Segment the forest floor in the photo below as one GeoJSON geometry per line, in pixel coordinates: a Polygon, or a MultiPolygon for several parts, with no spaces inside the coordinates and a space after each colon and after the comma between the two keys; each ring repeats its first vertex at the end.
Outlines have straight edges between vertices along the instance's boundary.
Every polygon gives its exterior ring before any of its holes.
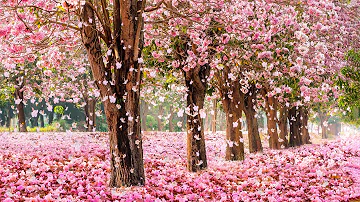
{"type": "Polygon", "coordinates": [[[224,133],[206,134],[206,142],[208,162],[208,169],[197,173],[190,173],[186,171],[186,142],[184,133],[151,132],[143,135],[144,160],[146,175],[146,186],[138,187],[111,189],[107,187],[109,176],[110,166],[108,158],[108,139],[106,134],[94,133],[0,133],[0,201],[117,201],[268,201],[357,201],[360,196],[360,135],[341,136],[334,140],[324,141],[320,143],[282,150],[270,150],[265,147],[263,153],[252,154],[246,153],[246,159],[241,162],[224,161],[225,149],[224,133]]]}

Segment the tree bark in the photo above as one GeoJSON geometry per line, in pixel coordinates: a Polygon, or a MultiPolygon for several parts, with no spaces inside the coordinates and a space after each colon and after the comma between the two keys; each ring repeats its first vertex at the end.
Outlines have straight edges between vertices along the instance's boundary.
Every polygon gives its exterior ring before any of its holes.
{"type": "Polygon", "coordinates": [[[308,110],[306,108],[302,107],[301,109],[300,107],[300,118],[301,126],[300,130],[301,142],[303,144],[311,144],[310,139],[310,137],[308,129],[308,110]]]}
{"type": "Polygon", "coordinates": [[[149,109],[148,106],[149,108],[149,104],[146,102],[142,100],[141,101],[141,127],[143,131],[147,131],[147,129],[146,122],[149,109]]]}
{"type": "Polygon", "coordinates": [[[8,103],[8,108],[6,120],[6,127],[9,128],[10,128],[11,124],[11,120],[13,117],[13,111],[10,105],[10,103],[8,103]]]}
{"type": "Polygon", "coordinates": [[[207,161],[205,144],[204,131],[202,120],[200,116],[199,112],[204,106],[205,94],[207,85],[206,80],[209,75],[210,71],[210,65],[205,65],[203,66],[198,66],[194,69],[190,69],[189,71],[184,71],[187,90],[187,106],[189,110],[187,114],[187,169],[192,172],[195,172],[207,168],[207,161]]]}
{"type": "Polygon", "coordinates": [[[328,116],[324,113],[319,110],[318,113],[320,121],[321,129],[322,139],[327,139],[328,137],[327,128],[328,127],[323,124],[328,120],[328,116]]]}
{"type": "Polygon", "coordinates": [[[221,97],[223,97],[222,101],[224,109],[226,116],[226,153],[225,160],[244,160],[244,148],[243,137],[241,129],[242,123],[241,124],[242,112],[242,108],[244,108],[240,105],[241,99],[240,101],[239,86],[239,82],[234,82],[232,86],[232,96],[227,93],[223,92],[221,97]]]}
{"type": "Polygon", "coordinates": [[[215,98],[212,102],[212,108],[214,109],[212,109],[214,113],[211,117],[212,117],[211,124],[211,129],[212,133],[216,133],[217,116],[217,101],[215,98]]]}
{"type": "Polygon", "coordinates": [[[38,121],[39,117],[39,113],[36,117],[31,117],[30,121],[32,129],[33,128],[38,127],[39,126],[38,121]]]}
{"type": "Polygon", "coordinates": [[[290,131],[289,146],[292,147],[298,146],[302,145],[302,140],[300,134],[301,131],[300,126],[301,126],[300,119],[300,114],[298,109],[297,108],[299,107],[293,107],[289,110],[288,117],[288,118],[290,126],[290,131]]]}
{"type": "Polygon", "coordinates": [[[170,105],[170,113],[169,111],[170,115],[168,120],[169,122],[169,132],[173,132],[174,130],[173,120],[174,116],[173,107],[174,106],[170,105]]]}
{"type": "Polygon", "coordinates": [[[113,16],[114,40],[111,40],[110,20],[106,8],[103,8],[106,24],[104,28],[105,42],[108,46],[106,49],[112,50],[111,55],[108,54],[106,66],[103,60],[102,51],[99,38],[99,32],[96,25],[95,15],[91,1],[87,1],[83,6],[81,17],[84,24],[81,28],[82,41],[86,49],[94,78],[104,103],[104,109],[106,116],[109,130],[110,142],[110,163],[111,167],[110,186],[115,187],[138,185],[144,185],[145,181],[140,118],[140,105],[139,107],[140,94],[141,68],[137,61],[140,56],[142,48],[142,31],[143,27],[142,18],[142,11],[144,7],[144,2],[135,0],[125,1],[114,0],[113,4],[114,10],[113,16]],[[116,63],[121,63],[122,67],[111,70],[111,67],[116,67],[116,63]],[[115,82],[113,86],[111,82],[115,82]]]}
{"type": "Polygon", "coordinates": [[[255,116],[256,112],[255,108],[256,94],[256,90],[255,86],[251,86],[249,89],[248,93],[244,94],[245,93],[239,92],[242,94],[244,105],[244,111],[246,118],[246,122],[248,134],[249,148],[249,152],[252,153],[259,152],[263,151],[263,149],[259,132],[259,127],[257,119],[255,116]]]}
{"type": "Polygon", "coordinates": [[[20,99],[21,101],[18,105],[17,103],[18,119],[18,123],[19,131],[22,132],[27,132],[25,117],[24,106],[23,100],[24,102],[23,91],[21,89],[17,88],[15,90],[15,99],[20,99]]]}
{"type": "Polygon", "coordinates": [[[87,132],[93,132],[96,126],[96,116],[95,112],[96,106],[96,100],[94,98],[90,98],[86,97],[85,100],[86,104],[85,106],[86,124],[87,128],[87,132]]]}
{"type": "Polygon", "coordinates": [[[158,131],[163,131],[162,118],[164,110],[163,105],[161,104],[157,105],[159,106],[158,109],[158,115],[156,117],[157,119],[158,131]]]}
{"type": "Polygon", "coordinates": [[[39,116],[40,122],[40,127],[44,128],[45,126],[44,120],[44,116],[40,114],[39,116]]]}
{"type": "Polygon", "coordinates": [[[267,131],[269,138],[269,147],[272,149],[280,149],[280,145],[278,139],[279,139],[277,131],[277,105],[276,101],[277,102],[275,97],[266,97],[266,104],[267,124],[267,131]]]}
{"type": "Polygon", "coordinates": [[[287,138],[288,134],[288,108],[285,106],[280,106],[279,115],[280,115],[279,118],[279,138],[282,139],[278,142],[280,142],[280,147],[283,148],[288,148],[288,142],[287,138]]]}

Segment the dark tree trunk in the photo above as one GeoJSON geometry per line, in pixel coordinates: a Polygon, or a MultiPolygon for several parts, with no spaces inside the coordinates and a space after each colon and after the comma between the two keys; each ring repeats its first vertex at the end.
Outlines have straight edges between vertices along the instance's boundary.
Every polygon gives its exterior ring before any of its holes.
{"type": "Polygon", "coordinates": [[[143,131],[147,131],[147,129],[146,122],[149,109],[149,104],[146,102],[142,100],[141,103],[141,127],[143,131]]]}
{"type": "Polygon", "coordinates": [[[289,110],[288,117],[288,118],[290,126],[290,131],[289,146],[292,147],[298,146],[302,145],[302,140],[300,134],[301,131],[300,126],[301,126],[300,119],[300,114],[298,109],[297,108],[299,107],[293,107],[289,110]]]}
{"type": "Polygon", "coordinates": [[[300,107],[300,118],[301,126],[300,130],[301,142],[303,144],[311,144],[310,139],[310,137],[308,129],[308,110],[306,108],[302,107],[301,109],[300,107]]]}
{"type": "Polygon", "coordinates": [[[288,146],[288,142],[287,138],[288,134],[288,109],[286,106],[282,106],[280,107],[279,116],[280,114],[279,119],[279,137],[281,140],[279,141],[281,146],[281,148],[287,148],[288,146]]]}
{"type": "Polygon", "coordinates": [[[239,90],[239,85],[238,81],[233,83],[232,88],[233,86],[231,98],[228,93],[222,92],[222,101],[224,109],[226,116],[226,143],[227,141],[226,149],[226,153],[225,160],[244,160],[244,146],[242,133],[241,129],[242,123],[241,124],[242,112],[242,107],[237,104],[241,102],[240,97],[239,90]]]}
{"type": "Polygon", "coordinates": [[[44,128],[45,126],[44,120],[44,116],[41,114],[39,115],[40,123],[40,127],[44,128]]]}
{"type": "Polygon", "coordinates": [[[15,91],[15,99],[20,99],[21,101],[18,105],[17,103],[18,119],[18,123],[19,131],[22,132],[27,132],[25,117],[24,106],[23,99],[24,99],[23,95],[23,91],[18,88],[16,88],[15,91]]]}
{"type": "MultiPolygon", "coordinates": [[[[111,187],[118,187],[136,185],[144,185],[145,181],[141,132],[140,109],[139,103],[140,97],[141,68],[137,61],[140,56],[142,48],[142,31],[143,27],[142,18],[142,11],[145,5],[144,1],[137,1],[133,0],[127,1],[114,0],[113,5],[113,25],[110,21],[110,16],[106,8],[103,8],[104,18],[106,25],[104,28],[104,35],[107,46],[105,50],[112,49],[111,55],[108,54],[106,66],[103,60],[102,49],[100,44],[99,35],[96,24],[97,22],[92,2],[88,1],[83,5],[81,17],[84,24],[81,28],[82,41],[86,49],[94,78],[98,88],[104,101],[104,109],[106,116],[109,129],[110,143],[110,163],[111,167],[110,184],[111,187]],[[116,67],[116,63],[121,63],[122,67],[111,70],[111,67],[116,67]],[[114,27],[113,34],[110,29],[110,25],[114,27]],[[116,85],[111,85],[111,80],[116,85]]],[[[108,4],[105,0],[103,4],[108,4]]]]}
{"type": "Polygon", "coordinates": [[[207,86],[206,80],[210,72],[210,68],[209,64],[204,66],[199,66],[184,73],[187,90],[187,106],[190,110],[187,116],[187,169],[192,172],[198,171],[207,167],[207,161],[205,144],[204,131],[202,120],[199,113],[200,110],[203,109],[204,105],[205,94],[207,86]]]}
{"type": "Polygon", "coordinates": [[[163,114],[164,110],[163,105],[161,104],[159,104],[158,113],[156,117],[157,119],[158,131],[162,131],[163,130],[162,119],[163,114]]]}
{"type": "Polygon", "coordinates": [[[32,129],[33,128],[38,127],[39,126],[38,121],[39,117],[39,113],[36,117],[31,117],[30,121],[32,129]]]}
{"type": "Polygon", "coordinates": [[[279,139],[277,131],[277,102],[275,97],[266,97],[266,104],[267,124],[267,131],[269,138],[269,147],[272,149],[280,149],[280,145],[278,139],[279,139]]]}
{"type": "Polygon", "coordinates": [[[8,103],[8,108],[6,120],[6,127],[9,128],[10,128],[11,124],[11,118],[12,120],[14,113],[13,115],[13,111],[10,105],[10,103],[8,103]]]}
{"type": "Polygon", "coordinates": [[[48,118],[48,123],[50,126],[53,122],[54,118],[54,113],[52,110],[50,113],[49,111],[48,118]]]}
{"type": "Polygon", "coordinates": [[[241,92],[243,98],[244,106],[244,111],[246,118],[246,122],[248,134],[249,148],[249,152],[252,153],[259,152],[263,151],[263,149],[259,132],[259,127],[257,119],[255,116],[256,112],[254,107],[256,106],[256,95],[256,90],[255,86],[251,86],[249,89],[248,93],[244,94],[241,92]]]}
{"type": "Polygon", "coordinates": [[[87,98],[86,96],[85,100],[86,104],[85,106],[86,124],[87,128],[87,132],[93,132],[96,126],[96,116],[95,112],[96,106],[96,100],[92,98],[87,98]]]}
{"type": "Polygon", "coordinates": [[[211,117],[212,118],[211,121],[211,129],[212,133],[216,133],[217,116],[217,101],[215,98],[212,102],[212,109],[214,113],[211,117]]]}

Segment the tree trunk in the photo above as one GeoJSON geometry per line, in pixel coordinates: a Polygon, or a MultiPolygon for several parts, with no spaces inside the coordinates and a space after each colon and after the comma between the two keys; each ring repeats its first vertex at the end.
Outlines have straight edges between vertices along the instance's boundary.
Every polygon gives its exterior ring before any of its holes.
{"type": "Polygon", "coordinates": [[[211,125],[211,129],[212,133],[216,133],[217,116],[217,99],[214,99],[212,102],[212,108],[214,109],[212,109],[214,113],[212,116],[211,125]]]}
{"type": "Polygon", "coordinates": [[[6,120],[6,127],[9,128],[11,127],[11,120],[13,117],[13,111],[10,105],[10,103],[8,103],[8,108],[6,120]]]}
{"type": "Polygon", "coordinates": [[[282,106],[280,107],[279,116],[279,136],[280,140],[279,140],[281,149],[282,148],[287,148],[288,146],[288,142],[287,138],[288,134],[288,120],[287,122],[288,116],[288,109],[286,106],[282,106]]]}
{"type": "Polygon", "coordinates": [[[327,131],[327,127],[322,124],[325,122],[322,122],[321,125],[321,129],[322,139],[327,139],[328,137],[327,131]]]}
{"type": "Polygon", "coordinates": [[[207,161],[205,144],[204,131],[202,120],[200,116],[199,111],[203,109],[204,105],[205,94],[207,85],[206,80],[210,72],[210,68],[209,64],[204,66],[199,66],[194,69],[184,72],[185,76],[185,80],[187,89],[187,106],[189,110],[187,114],[187,169],[192,172],[198,171],[207,167],[207,161]]]}
{"type": "Polygon", "coordinates": [[[255,86],[251,86],[249,89],[248,93],[244,94],[241,92],[243,98],[244,106],[244,111],[246,118],[246,122],[248,134],[249,148],[249,152],[252,153],[259,152],[263,151],[263,149],[259,132],[259,127],[257,119],[255,116],[256,112],[255,108],[256,94],[256,90],[255,86]]]}
{"type": "Polygon", "coordinates": [[[267,97],[266,100],[266,104],[267,124],[267,128],[268,128],[267,132],[269,137],[269,147],[272,149],[280,149],[280,145],[278,139],[279,139],[277,131],[277,113],[276,115],[277,109],[277,102],[275,97],[267,97]]]}
{"type": "Polygon", "coordinates": [[[170,105],[170,113],[169,111],[170,115],[168,120],[169,122],[169,132],[173,132],[174,130],[173,120],[174,116],[173,107],[174,106],[170,105]]]}
{"type": "Polygon", "coordinates": [[[162,119],[163,114],[164,110],[163,106],[164,105],[160,104],[159,103],[158,114],[156,117],[157,119],[158,131],[162,131],[163,130],[162,119]]]}
{"type": "Polygon", "coordinates": [[[308,129],[308,110],[303,107],[300,110],[300,117],[301,127],[300,131],[301,141],[302,144],[311,144],[310,139],[310,137],[308,129]]]}
{"type": "Polygon", "coordinates": [[[148,106],[149,108],[149,104],[146,102],[142,100],[141,103],[141,127],[143,131],[147,131],[147,129],[146,122],[149,109],[148,106]]]}
{"type": "Polygon", "coordinates": [[[39,117],[39,113],[36,117],[31,117],[30,121],[32,129],[33,128],[38,127],[39,126],[38,121],[39,117]]]}
{"type": "Polygon", "coordinates": [[[233,86],[234,90],[232,96],[232,100],[227,93],[222,93],[222,97],[223,97],[222,101],[225,113],[226,113],[226,153],[225,160],[244,160],[244,146],[242,133],[241,128],[242,107],[236,104],[240,102],[240,97],[238,89],[239,89],[239,85],[237,81],[237,85],[233,86]]]}
{"type": "Polygon", "coordinates": [[[15,99],[18,99],[22,101],[18,104],[17,103],[18,119],[18,123],[19,131],[22,132],[27,132],[25,117],[23,98],[23,91],[18,88],[16,88],[15,91],[15,99]]]}
{"type": "Polygon", "coordinates": [[[44,120],[44,116],[40,114],[39,116],[40,120],[40,127],[44,128],[45,126],[44,120]]]}
{"type": "Polygon", "coordinates": [[[54,113],[52,110],[50,113],[49,111],[48,118],[48,123],[50,126],[53,122],[54,118],[54,113]]]}
{"type": "Polygon", "coordinates": [[[87,132],[93,132],[96,126],[96,116],[95,112],[96,104],[96,100],[92,98],[85,98],[86,102],[85,109],[86,120],[87,132]]]}
{"type": "Polygon", "coordinates": [[[289,110],[288,117],[289,122],[290,126],[290,131],[289,146],[292,147],[298,146],[302,145],[302,140],[300,134],[301,131],[300,126],[301,126],[300,119],[300,114],[297,108],[299,107],[293,107],[289,110]]]}
{"type": "Polygon", "coordinates": [[[103,55],[96,24],[95,15],[91,1],[87,1],[83,6],[81,17],[83,22],[85,22],[81,28],[82,41],[85,47],[96,84],[100,91],[104,104],[104,110],[106,115],[109,131],[110,141],[110,163],[111,167],[110,186],[115,187],[138,185],[144,185],[145,181],[140,118],[140,105],[139,107],[140,94],[141,68],[137,61],[140,56],[142,48],[142,31],[143,27],[141,11],[144,6],[144,1],[124,1],[114,0],[113,4],[114,10],[113,16],[114,40],[111,39],[110,20],[104,7],[106,18],[104,19],[107,23],[104,31],[108,46],[105,50],[112,50],[111,55],[108,54],[106,66],[103,60],[103,55]],[[123,67],[111,70],[111,67],[116,67],[116,63],[121,63],[123,67]],[[111,82],[115,82],[113,86],[111,82]]]}

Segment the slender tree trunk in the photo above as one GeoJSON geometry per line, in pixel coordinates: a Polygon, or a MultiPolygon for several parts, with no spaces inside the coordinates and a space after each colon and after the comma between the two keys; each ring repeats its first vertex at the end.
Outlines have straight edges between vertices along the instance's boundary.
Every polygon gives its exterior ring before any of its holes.
{"type": "Polygon", "coordinates": [[[311,144],[310,139],[310,137],[308,129],[308,110],[306,108],[302,107],[300,110],[300,116],[301,128],[300,135],[302,140],[301,143],[304,144],[311,144]]]}
{"type": "Polygon", "coordinates": [[[234,84],[232,98],[229,97],[228,93],[222,93],[222,97],[223,97],[222,101],[224,109],[226,116],[226,143],[227,141],[226,149],[226,153],[225,160],[244,160],[244,146],[242,133],[241,128],[242,107],[236,104],[240,102],[240,97],[238,89],[239,89],[239,85],[237,81],[235,86],[234,84]]]}
{"type": "Polygon", "coordinates": [[[169,122],[169,132],[173,132],[174,130],[173,120],[174,116],[173,107],[174,106],[170,105],[170,113],[169,111],[170,115],[168,120],[169,122]]]}
{"type": "Polygon", "coordinates": [[[95,15],[91,1],[88,1],[83,5],[81,17],[84,24],[81,28],[82,41],[86,49],[94,78],[103,99],[105,112],[109,129],[110,143],[110,163],[111,167],[110,184],[111,187],[116,187],[136,185],[144,185],[145,181],[140,118],[140,105],[139,107],[140,94],[141,68],[137,61],[140,56],[142,48],[142,41],[137,41],[142,39],[142,34],[138,35],[143,28],[142,18],[140,10],[145,4],[141,1],[124,1],[114,0],[113,4],[115,12],[113,14],[114,40],[111,39],[110,20],[107,18],[103,19],[107,22],[104,32],[107,37],[108,48],[112,48],[112,53],[108,56],[106,65],[104,64],[103,57],[96,24],[95,15]],[[123,67],[111,70],[111,66],[115,67],[120,61],[123,67]],[[113,81],[115,85],[111,85],[109,81],[113,81]]]}
{"type": "Polygon", "coordinates": [[[157,118],[158,131],[163,131],[162,118],[164,110],[163,105],[161,104],[159,104],[158,115],[156,116],[157,118]]]}
{"type": "Polygon", "coordinates": [[[215,98],[212,102],[212,109],[214,113],[211,117],[212,118],[211,121],[211,129],[212,133],[216,133],[217,116],[217,101],[215,98]]]}
{"type": "Polygon", "coordinates": [[[38,127],[39,126],[38,121],[39,117],[39,113],[36,117],[31,117],[30,121],[32,129],[33,128],[38,127]]]}
{"type": "Polygon", "coordinates": [[[18,88],[16,88],[15,91],[15,97],[16,99],[20,99],[21,101],[18,105],[17,103],[18,119],[18,123],[19,131],[22,132],[27,132],[25,117],[24,106],[23,99],[24,101],[23,92],[18,88]]]}
{"type": "Polygon", "coordinates": [[[286,106],[282,106],[280,107],[279,116],[280,114],[279,121],[279,137],[281,140],[279,141],[281,146],[281,148],[287,148],[288,146],[288,142],[287,138],[288,134],[288,108],[286,106]]]}
{"type": "Polygon", "coordinates": [[[300,119],[300,114],[298,109],[297,108],[299,107],[292,107],[289,111],[288,117],[290,126],[290,133],[289,146],[292,147],[298,146],[302,145],[302,140],[300,134],[301,130],[300,128],[301,124],[300,119]]]}
{"type": "Polygon", "coordinates": [[[256,95],[256,90],[255,86],[251,86],[248,92],[249,93],[244,94],[241,92],[243,98],[244,106],[244,111],[246,118],[246,122],[248,134],[249,148],[250,153],[260,152],[264,150],[263,149],[259,132],[259,127],[257,118],[255,117],[256,111],[254,107],[255,107],[256,95]]]}
{"type": "Polygon", "coordinates": [[[322,122],[321,125],[321,129],[322,139],[327,139],[328,137],[327,131],[327,127],[322,124],[325,122],[322,122]]]}
{"type": "Polygon", "coordinates": [[[44,120],[44,116],[40,114],[39,116],[40,120],[40,127],[44,128],[45,126],[44,120]]]}
{"type": "Polygon", "coordinates": [[[93,132],[96,126],[96,116],[95,112],[96,104],[96,100],[92,98],[88,98],[84,99],[86,100],[85,110],[86,118],[87,132],[93,132]]]}
{"type": "Polygon", "coordinates": [[[277,109],[277,102],[275,97],[267,97],[266,100],[266,106],[267,122],[267,126],[268,130],[267,130],[269,138],[269,147],[272,149],[280,149],[280,145],[278,139],[279,139],[277,131],[277,113],[276,115],[277,109]]]}
{"type": "Polygon", "coordinates": [[[146,121],[149,109],[149,104],[146,102],[142,100],[141,103],[141,127],[143,131],[147,131],[146,121]]]}
{"type": "Polygon", "coordinates": [[[8,103],[8,108],[6,120],[6,127],[9,128],[10,128],[11,124],[11,120],[13,117],[13,111],[10,105],[10,103],[8,103]]]}
{"type": "Polygon", "coordinates": [[[205,144],[204,131],[202,120],[200,116],[199,111],[203,109],[204,105],[205,94],[207,85],[206,80],[210,72],[210,68],[209,64],[204,66],[199,66],[184,73],[187,90],[187,106],[190,110],[187,114],[187,169],[192,172],[196,172],[207,167],[207,161],[205,144]]]}
{"type": "Polygon", "coordinates": [[[48,123],[50,126],[53,122],[54,118],[54,113],[52,110],[50,113],[49,111],[48,118],[48,123]]]}

